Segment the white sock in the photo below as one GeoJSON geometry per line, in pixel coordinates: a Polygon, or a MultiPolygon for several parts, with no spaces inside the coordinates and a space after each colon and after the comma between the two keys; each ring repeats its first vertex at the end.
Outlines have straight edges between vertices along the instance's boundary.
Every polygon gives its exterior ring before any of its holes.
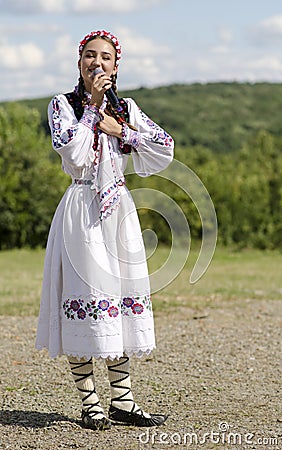
{"type": "Polygon", "coordinates": [[[88,361],[84,359],[79,359],[72,357],[67,357],[70,364],[72,374],[82,402],[82,409],[90,415],[94,419],[102,419],[105,415],[95,390],[95,382],[93,372],[93,368],[92,357],[88,361]]]}
{"type": "Polygon", "coordinates": [[[124,356],[119,359],[112,360],[108,359],[106,360],[106,364],[108,368],[108,376],[110,384],[111,396],[111,404],[115,407],[126,411],[135,412],[143,415],[149,419],[151,415],[141,410],[138,405],[134,402],[133,395],[131,389],[131,382],[129,373],[130,369],[130,363],[128,357],[124,356]]]}

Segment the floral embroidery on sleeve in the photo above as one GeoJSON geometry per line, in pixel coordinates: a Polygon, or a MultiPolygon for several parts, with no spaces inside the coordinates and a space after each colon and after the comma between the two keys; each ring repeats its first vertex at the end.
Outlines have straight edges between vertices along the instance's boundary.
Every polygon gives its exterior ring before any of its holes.
{"type": "Polygon", "coordinates": [[[73,138],[77,130],[77,126],[70,128],[64,132],[62,132],[61,121],[61,114],[60,103],[59,99],[55,97],[52,101],[52,134],[54,149],[58,149],[69,143],[73,138]]]}
{"type": "Polygon", "coordinates": [[[164,130],[158,125],[154,122],[140,109],[140,114],[145,123],[150,127],[151,131],[150,141],[151,141],[166,147],[170,147],[173,141],[172,137],[164,130]]]}
{"type": "Polygon", "coordinates": [[[98,122],[102,120],[103,120],[103,116],[99,113],[99,110],[95,107],[90,106],[92,105],[87,105],[84,110],[82,117],[81,116],[80,123],[81,123],[90,129],[94,132],[95,127],[97,123],[98,122]]]}
{"type": "Polygon", "coordinates": [[[121,146],[122,148],[127,145],[137,148],[140,144],[141,140],[141,133],[137,131],[132,130],[124,123],[122,127],[122,135],[121,146]]]}
{"type": "Polygon", "coordinates": [[[60,101],[56,96],[52,101],[52,128],[53,144],[55,149],[58,149],[68,144],[73,138],[77,132],[78,128],[78,123],[81,123],[88,128],[94,131],[97,122],[103,120],[103,117],[96,108],[89,105],[85,107],[83,114],[79,122],[65,131],[62,130],[61,113],[60,101]]]}

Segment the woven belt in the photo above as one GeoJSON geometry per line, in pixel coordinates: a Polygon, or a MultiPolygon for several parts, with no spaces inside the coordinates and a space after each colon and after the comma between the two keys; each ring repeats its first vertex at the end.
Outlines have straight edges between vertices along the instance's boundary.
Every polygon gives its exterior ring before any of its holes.
{"type": "Polygon", "coordinates": [[[74,183],[80,185],[90,185],[92,184],[92,180],[88,179],[74,179],[74,183]]]}

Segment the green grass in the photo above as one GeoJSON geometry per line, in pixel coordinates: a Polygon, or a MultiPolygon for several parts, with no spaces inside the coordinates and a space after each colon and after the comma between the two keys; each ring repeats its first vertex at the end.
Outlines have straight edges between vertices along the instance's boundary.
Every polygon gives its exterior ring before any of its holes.
{"type": "Polygon", "coordinates": [[[207,305],[211,306],[221,301],[256,299],[282,300],[282,254],[274,251],[246,250],[238,251],[226,248],[222,248],[218,247],[208,269],[196,284],[190,285],[189,278],[198,253],[196,250],[192,251],[189,256],[185,267],[176,279],[163,290],[155,294],[155,309],[171,309],[176,306],[190,306],[197,309],[207,305]]]}
{"type": "MultiPolygon", "coordinates": [[[[217,248],[213,259],[207,271],[197,283],[193,285],[189,284],[189,279],[193,265],[197,257],[197,251],[193,250],[190,254],[184,268],[174,280],[170,282],[174,274],[170,267],[161,277],[164,288],[153,295],[155,312],[166,311],[171,311],[179,306],[190,306],[194,308],[201,308],[207,305],[212,306],[213,302],[233,300],[260,299],[282,300],[282,255],[278,252],[251,250],[247,250],[239,252],[224,248],[217,248]]],[[[12,315],[25,316],[38,314],[44,261],[44,250],[25,250],[0,251],[0,315],[12,315]]],[[[165,248],[158,248],[154,255],[149,260],[150,273],[162,267],[169,255],[169,251],[165,248]]],[[[172,256],[173,263],[178,261],[182,254],[181,250],[177,250],[172,256]]]]}
{"type": "Polygon", "coordinates": [[[0,315],[16,315],[20,316],[33,315],[37,315],[39,310],[39,305],[42,277],[44,257],[44,250],[29,250],[25,249],[23,250],[0,251],[0,315]]]}

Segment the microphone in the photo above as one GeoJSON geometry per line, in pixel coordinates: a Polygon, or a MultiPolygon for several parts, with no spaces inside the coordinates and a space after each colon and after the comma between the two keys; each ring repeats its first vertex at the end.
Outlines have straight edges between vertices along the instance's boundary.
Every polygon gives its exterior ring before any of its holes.
{"type": "MultiPolygon", "coordinates": [[[[114,109],[115,109],[119,112],[121,112],[123,109],[120,104],[118,99],[113,89],[111,88],[107,90],[106,90],[105,94],[114,109]]],[[[100,73],[104,73],[104,71],[99,67],[97,67],[93,72],[92,76],[94,77],[96,75],[100,73]]]]}

